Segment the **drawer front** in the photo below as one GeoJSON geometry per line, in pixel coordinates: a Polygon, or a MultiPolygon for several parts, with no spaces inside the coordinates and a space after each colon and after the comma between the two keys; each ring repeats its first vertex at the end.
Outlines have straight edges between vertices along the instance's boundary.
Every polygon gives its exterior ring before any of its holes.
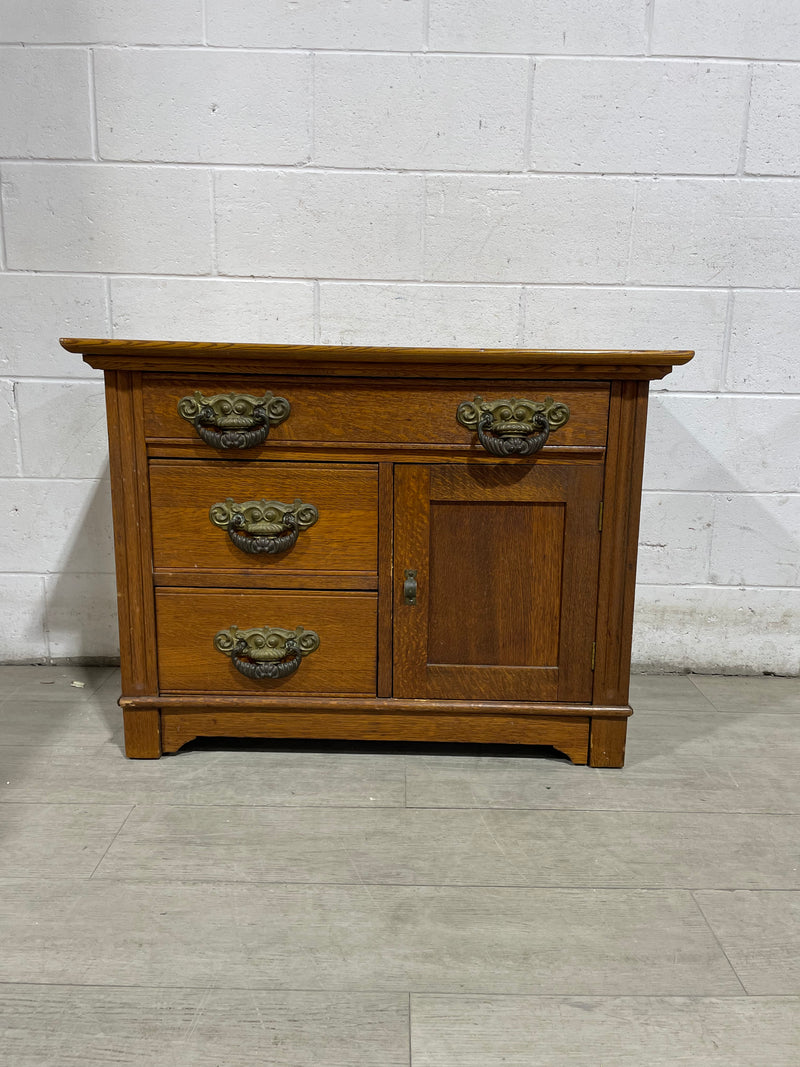
{"type": "Polygon", "coordinates": [[[147,374],[144,383],[145,435],[152,441],[192,441],[215,456],[221,454],[214,446],[201,441],[192,423],[177,414],[180,399],[198,392],[206,398],[230,392],[258,397],[269,393],[286,399],[292,408],[287,417],[270,427],[265,442],[245,450],[247,454],[266,454],[271,446],[312,445],[442,445],[484,453],[474,432],[456,422],[456,412],[461,402],[472,402],[477,395],[488,401],[516,397],[543,402],[548,395],[570,407],[570,419],[551,434],[546,447],[604,447],[606,438],[609,392],[608,383],[471,381],[467,382],[367,382],[351,379],[320,380],[264,378],[180,378],[147,374]]]}
{"type": "Polygon", "coordinates": [[[277,582],[291,574],[340,574],[345,585],[348,575],[375,575],[377,563],[377,511],[378,477],[376,465],[312,464],[221,461],[216,463],[154,460],[150,465],[150,485],[155,572],[185,570],[197,577],[199,571],[246,570],[251,577],[277,582]],[[233,509],[224,505],[229,498],[239,505],[252,501],[257,506],[246,510],[247,517],[257,520],[260,500],[292,505],[296,498],[316,509],[318,518],[308,526],[305,514],[293,532],[291,513],[286,528],[290,535],[264,536],[267,527],[249,522],[241,528],[227,520],[233,509]],[[213,507],[218,522],[216,526],[209,515],[213,507]]]}
{"type": "Polygon", "coordinates": [[[377,596],[371,593],[243,592],[232,590],[161,590],[156,591],[156,613],[159,687],[161,692],[298,694],[315,695],[355,694],[374,697],[376,690],[376,646],[377,596]],[[235,667],[232,657],[215,648],[215,636],[234,627],[241,631],[264,627],[294,631],[298,626],[319,636],[319,648],[302,657],[295,672],[279,678],[251,678],[235,667]]]}

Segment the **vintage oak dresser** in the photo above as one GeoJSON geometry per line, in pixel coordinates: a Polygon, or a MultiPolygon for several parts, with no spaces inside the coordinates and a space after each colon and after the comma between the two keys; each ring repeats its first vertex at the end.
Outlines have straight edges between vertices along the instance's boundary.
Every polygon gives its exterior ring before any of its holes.
{"type": "Polygon", "coordinates": [[[62,345],[105,373],[116,553],[126,754],[154,759],[198,736],[384,739],[553,745],[577,764],[619,768],[624,759],[637,539],[648,384],[691,358],[692,352],[580,352],[291,346],[65,339],[62,345]]]}

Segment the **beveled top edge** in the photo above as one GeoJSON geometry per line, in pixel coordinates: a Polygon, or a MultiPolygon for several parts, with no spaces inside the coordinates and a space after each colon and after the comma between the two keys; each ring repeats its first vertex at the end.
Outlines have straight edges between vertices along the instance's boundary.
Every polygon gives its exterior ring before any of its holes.
{"type": "Polygon", "coordinates": [[[221,356],[263,358],[284,355],[295,361],[314,363],[339,362],[396,362],[407,361],[445,365],[451,363],[479,363],[494,359],[508,365],[519,363],[601,365],[677,366],[687,363],[694,355],[693,350],[564,350],[505,348],[427,348],[392,346],[352,346],[166,341],[82,338],[60,338],[60,345],[68,351],[85,355],[122,356],[184,355],[190,357],[205,353],[221,356]]]}

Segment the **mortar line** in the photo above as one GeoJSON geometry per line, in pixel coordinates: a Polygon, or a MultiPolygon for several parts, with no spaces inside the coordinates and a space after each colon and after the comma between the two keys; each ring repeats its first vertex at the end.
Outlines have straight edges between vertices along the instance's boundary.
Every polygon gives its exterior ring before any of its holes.
{"type": "Polygon", "coordinates": [[[459,170],[455,163],[451,167],[385,166],[380,164],[353,166],[329,164],[310,164],[303,160],[275,163],[251,162],[227,162],[216,160],[100,158],[96,160],[86,158],[7,156],[2,161],[5,165],[41,167],[65,166],[104,169],[176,170],[180,171],[203,170],[213,167],[221,172],[238,171],[255,174],[288,173],[341,174],[366,177],[373,176],[390,178],[422,175],[463,181],[472,178],[477,179],[542,181],[546,179],[583,181],[593,179],[607,183],[632,183],[647,179],[660,182],[671,181],[684,183],[745,184],[759,183],[797,185],[797,173],[770,173],[748,172],[740,175],[735,170],[707,172],[703,171],[611,170],[555,169],[528,171],[521,168],[474,168],[468,171],[459,170]]]}
{"type": "Polygon", "coordinates": [[[645,24],[644,28],[645,34],[645,55],[650,57],[653,53],[652,44],[655,7],[655,0],[646,0],[645,15],[645,24]]]}
{"type": "Polygon", "coordinates": [[[100,161],[99,142],[99,129],[97,111],[96,77],[95,68],[95,54],[93,48],[88,48],[88,75],[89,117],[91,148],[92,160],[100,161]]]}
{"type": "MultiPolygon", "coordinates": [[[[668,282],[586,281],[565,280],[553,281],[541,281],[481,279],[426,279],[403,277],[376,278],[353,276],[327,276],[319,280],[326,284],[343,285],[353,284],[385,287],[389,285],[405,286],[456,287],[504,288],[524,286],[530,289],[551,289],[584,290],[593,292],[628,290],[645,292],[708,293],[720,293],[730,291],[748,293],[777,293],[794,295],[800,293],[800,286],[768,285],[758,286],[726,283],[715,285],[707,283],[684,284],[668,282]]],[[[140,280],[205,280],[209,275],[168,272],[114,271],[64,269],[8,268],[3,273],[19,277],[71,277],[81,279],[100,279],[106,276],[140,280]]],[[[312,279],[297,275],[255,275],[251,274],[226,274],[222,276],[235,281],[284,284],[306,284],[312,279]]],[[[211,167],[215,172],[220,168],[211,167]]]]}
{"type": "MultiPolygon", "coordinates": [[[[281,54],[294,55],[311,47],[317,52],[341,55],[347,57],[354,55],[401,56],[437,56],[459,58],[527,58],[534,55],[567,61],[601,61],[614,64],[639,63],[650,58],[668,60],[677,64],[709,63],[735,65],[755,63],[795,65],[800,64],[800,57],[765,55],[706,55],[639,51],[621,55],[605,53],[548,51],[540,49],[533,51],[500,50],[496,51],[412,48],[406,49],[376,49],[353,47],[347,48],[303,45],[276,47],[249,45],[186,43],[155,44],[148,42],[97,40],[91,42],[90,47],[116,51],[201,52],[211,49],[215,52],[281,54]]],[[[73,50],[87,46],[87,42],[37,42],[33,43],[1,42],[0,48],[9,49],[73,50]]]]}
{"type": "Polygon", "coordinates": [[[722,352],[722,359],[720,369],[720,394],[728,390],[728,372],[733,324],[733,320],[735,305],[735,292],[732,287],[728,292],[726,306],[722,352]]]}
{"type": "Polygon", "coordinates": [[[527,94],[523,150],[523,171],[529,171],[533,170],[532,151],[532,134],[536,67],[537,63],[536,58],[531,57],[528,64],[527,79],[527,94]]]}
{"type": "Polygon", "coordinates": [[[5,224],[3,201],[3,170],[2,163],[0,163],[0,271],[4,272],[8,272],[8,267],[6,251],[5,224]]]}
{"type": "Polygon", "coordinates": [[[746,88],[742,122],[742,130],[739,154],[737,166],[737,175],[744,176],[746,172],[745,168],[746,164],[747,142],[749,127],[749,119],[754,69],[752,63],[748,67],[748,76],[746,88]]]}
{"type": "MultiPolygon", "coordinates": [[[[104,299],[106,320],[109,337],[113,336],[114,331],[113,304],[111,278],[108,274],[102,275],[103,283],[103,295],[104,299]]],[[[75,378],[71,381],[96,381],[99,379],[93,378],[83,379],[75,378]]]]}

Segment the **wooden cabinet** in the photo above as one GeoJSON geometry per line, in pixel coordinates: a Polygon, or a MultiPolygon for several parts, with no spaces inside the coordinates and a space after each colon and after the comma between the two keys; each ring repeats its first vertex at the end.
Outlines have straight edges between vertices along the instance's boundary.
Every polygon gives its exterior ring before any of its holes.
{"type": "Polygon", "coordinates": [[[691,358],[691,352],[567,352],[264,346],[68,339],[61,344],[105,372],[120,619],[123,712],[127,756],[152,759],[198,736],[300,737],[552,744],[576,763],[621,767],[624,757],[637,534],[648,382],[691,358]]]}

